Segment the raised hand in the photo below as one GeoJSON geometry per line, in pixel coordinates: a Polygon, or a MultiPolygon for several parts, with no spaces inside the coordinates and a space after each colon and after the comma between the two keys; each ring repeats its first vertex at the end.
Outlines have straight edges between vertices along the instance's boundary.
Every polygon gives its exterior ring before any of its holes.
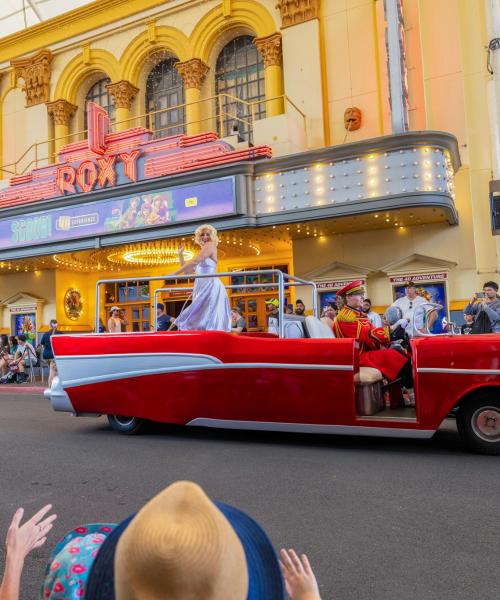
{"type": "Polygon", "coordinates": [[[45,518],[45,515],[52,509],[52,505],[48,504],[22,525],[20,524],[24,514],[24,508],[18,508],[14,515],[8,530],[6,540],[6,545],[7,555],[12,558],[23,561],[30,551],[41,546],[45,543],[47,534],[52,528],[57,515],[53,514],[45,518]]]}
{"type": "Polygon", "coordinates": [[[318,585],[316,579],[306,555],[302,554],[300,558],[293,549],[286,550],[281,548],[280,555],[280,565],[285,582],[287,592],[292,600],[321,600],[318,585]]]}

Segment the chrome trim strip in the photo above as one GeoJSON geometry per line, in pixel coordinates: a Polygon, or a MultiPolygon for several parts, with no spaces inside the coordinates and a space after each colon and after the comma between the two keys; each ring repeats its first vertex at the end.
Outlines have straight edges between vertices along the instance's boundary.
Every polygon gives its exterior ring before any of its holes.
{"type": "MultiPolygon", "coordinates": [[[[181,357],[193,357],[206,359],[218,364],[223,362],[214,356],[200,353],[162,352],[149,352],[145,353],[116,353],[102,354],[66,355],[56,356],[56,361],[75,360],[81,361],[88,358],[91,359],[136,357],[137,358],[143,359],[150,356],[181,357]]],[[[96,335],[94,334],[85,334],[88,335],[96,335]]]]}
{"type": "Polygon", "coordinates": [[[417,373],[431,373],[454,374],[485,374],[500,375],[500,369],[470,369],[448,368],[428,368],[422,367],[417,369],[417,373]]]}
{"type": "Polygon", "coordinates": [[[183,366],[175,366],[169,367],[112,373],[103,375],[79,378],[68,380],[64,383],[64,388],[71,388],[105,382],[151,375],[181,372],[188,372],[223,369],[255,369],[259,368],[268,369],[316,370],[347,371],[353,371],[353,365],[328,365],[306,364],[261,363],[220,363],[218,364],[206,364],[183,366]]]}
{"type": "Polygon", "coordinates": [[[272,422],[248,421],[216,419],[199,417],[190,421],[185,425],[218,428],[247,430],[325,434],[371,436],[395,438],[400,437],[404,437],[418,439],[430,439],[436,430],[429,430],[383,427],[336,425],[272,422]]]}

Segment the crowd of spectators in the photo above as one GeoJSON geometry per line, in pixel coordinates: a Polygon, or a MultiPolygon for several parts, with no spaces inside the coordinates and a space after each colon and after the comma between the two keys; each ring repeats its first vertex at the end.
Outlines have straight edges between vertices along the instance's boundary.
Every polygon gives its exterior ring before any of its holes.
{"type": "Polygon", "coordinates": [[[1,371],[0,383],[7,383],[12,382],[23,383],[27,381],[28,377],[28,370],[38,363],[38,357],[35,350],[24,334],[9,337],[9,344],[7,344],[5,338],[2,338],[2,348],[0,352],[0,373],[1,371]]]}
{"type": "Polygon", "coordinates": [[[466,323],[463,333],[469,334],[500,333],[500,298],[498,294],[498,284],[493,281],[489,281],[484,284],[482,293],[474,293],[464,312],[464,316],[466,323]]]}

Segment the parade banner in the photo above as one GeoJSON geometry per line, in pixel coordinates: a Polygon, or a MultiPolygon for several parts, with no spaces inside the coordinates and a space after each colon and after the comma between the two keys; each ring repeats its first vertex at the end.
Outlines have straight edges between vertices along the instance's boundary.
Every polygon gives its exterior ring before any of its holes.
{"type": "Polygon", "coordinates": [[[151,192],[86,203],[13,217],[0,220],[0,249],[7,249],[20,244],[43,244],[130,230],[135,230],[219,217],[236,214],[235,177],[228,177],[193,185],[163,188],[151,192]]]}

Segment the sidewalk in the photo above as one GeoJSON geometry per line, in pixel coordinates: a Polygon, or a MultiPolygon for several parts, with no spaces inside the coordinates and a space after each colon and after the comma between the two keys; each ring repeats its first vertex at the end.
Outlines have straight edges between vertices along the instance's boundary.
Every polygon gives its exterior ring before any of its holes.
{"type": "Polygon", "coordinates": [[[0,384],[0,394],[4,393],[9,394],[42,394],[46,386],[28,383],[18,384],[10,384],[0,384]]]}

